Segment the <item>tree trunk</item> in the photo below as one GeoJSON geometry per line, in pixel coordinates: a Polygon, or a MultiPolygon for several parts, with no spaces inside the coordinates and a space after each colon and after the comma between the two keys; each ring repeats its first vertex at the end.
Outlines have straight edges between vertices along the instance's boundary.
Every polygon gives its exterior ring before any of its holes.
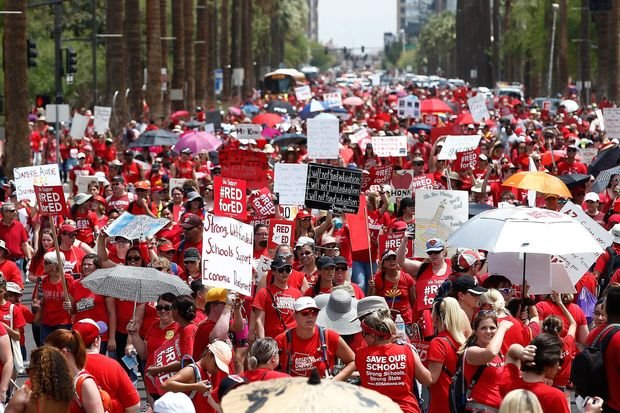
{"type": "MultiPolygon", "coordinates": [[[[184,3],[180,0],[172,1],[172,37],[174,37],[173,44],[173,64],[172,89],[178,89],[182,90],[185,98],[185,49],[183,23],[184,19],[183,8],[184,3]]],[[[172,100],[172,110],[175,111],[184,109],[184,100],[172,100]]]]}
{"type": "Polygon", "coordinates": [[[491,83],[491,72],[490,57],[487,52],[491,50],[490,37],[490,6],[488,1],[474,2],[463,0],[457,0],[456,27],[456,42],[458,69],[459,77],[468,81],[474,84],[479,84],[483,85],[491,83]],[[487,23],[479,25],[478,30],[471,30],[471,21],[475,20],[487,23]]]}
{"type": "Polygon", "coordinates": [[[255,73],[254,60],[252,46],[252,41],[253,37],[252,30],[252,19],[253,15],[252,10],[253,4],[253,0],[243,0],[242,5],[242,28],[241,55],[242,65],[244,68],[245,75],[244,80],[243,94],[242,98],[246,98],[252,91],[252,90],[255,85],[255,73]]]}
{"type": "Polygon", "coordinates": [[[219,21],[220,35],[219,48],[220,46],[219,54],[221,61],[221,67],[223,68],[224,82],[222,96],[226,99],[231,95],[231,78],[232,70],[230,56],[230,49],[229,45],[230,37],[230,27],[229,4],[230,0],[221,0],[221,17],[219,21]]]}
{"type": "Polygon", "coordinates": [[[596,81],[597,97],[599,100],[603,97],[608,97],[608,80],[610,65],[610,43],[609,38],[610,20],[611,12],[599,12],[594,14],[596,22],[597,42],[598,49],[597,54],[598,61],[597,64],[597,72],[596,81]]]}
{"type": "Polygon", "coordinates": [[[160,27],[162,40],[161,41],[161,68],[166,70],[166,89],[163,93],[163,116],[167,117],[170,110],[170,92],[169,90],[170,86],[168,64],[168,49],[169,51],[167,36],[168,30],[167,7],[167,0],[160,0],[160,27]]]}
{"type": "Polygon", "coordinates": [[[611,101],[618,102],[620,98],[620,80],[618,77],[618,72],[620,69],[620,48],[618,36],[620,33],[620,2],[614,1],[612,4],[609,32],[609,73],[613,74],[609,77],[608,96],[611,101]]]}
{"type": "MultiPolygon", "coordinates": [[[[128,120],[125,93],[127,86],[127,74],[125,62],[125,51],[123,38],[110,37],[106,41],[106,104],[112,107],[112,114],[110,122],[110,129],[117,134],[128,120]],[[113,97],[116,93],[116,99],[113,97]]],[[[106,17],[106,31],[109,33],[123,33],[124,9],[123,4],[123,0],[107,0],[106,17]]]]}
{"type": "Polygon", "coordinates": [[[275,70],[278,68],[281,61],[280,52],[280,48],[279,44],[281,39],[280,27],[279,6],[279,0],[271,0],[270,5],[271,6],[270,11],[270,52],[270,62],[271,70],[275,70]]]}
{"type": "MultiPolygon", "coordinates": [[[[231,0],[231,32],[231,65],[233,69],[237,68],[241,68],[241,50],[240,43],[241,45],[242,18],[240,6],[240,0],[231,0]]],[[[234,96],[233,101],[238,99],[237,95],[240,88],[236,86],[231,91],[231,97],[234,96]]]]}
{"type": "Polygon", "coordinates": [[[186,93],[185,95],[186,109],[191,112],[195,110],[195,65],[194,42],[194,0],[184,0],[183,12],[184,20],[184,32],[185,54],[185,75],[186,93]]]}
{"type": "MultiPolygon", "coordinates": [[[[581,20],[580,24],[581,32],[580,36],[582,40],[579,45],[580,53],[579,65],[580,67],[580,77],[583,82],[590,81],[591,74],[590,71],[590,23],[589,0],[581,0],[581,20]]],[[[582,89],[580,99],[582,104],[589,103],[589,89],[585,89],[585,84],[582,89]]]]}
{"type": "MultiPolygon", "coordinates": [[[[513,55],[508,53],[503,57],[503,61],[500,62],[500,76],[502,77],[495,80],[499,81],[507,79],[512,78],[515,71],[514,66],[515,59],[513,55]]],[[[504,12],[502,21],[501,26],[500,43],[504,38],[506,33],[511,27],[511,21],[510,17],[512,9],[512,0],[505,0],[504,7],[504,12]]],[[[496,43],[499,40],[495,39],[496,43]]]]}
{"type": "Polygon", "coordinates": [[[128,82],[130,90],[127,99],[130,116],[134,119],[141,120],[143,113],[143,70],[141,50],[140,4],[140,0],[125,0],[124,38],[127,55],[126,62],[128,78],[128,82]]]}
{"type": "Polygon", "coordinates": [[[502,78],[501,71],[500,51],[501,41],[502,35],[501,37],[500,18],[500,6],[501,0],[493,0],[492,12],[493,32],[492,55],[492,75],[492,85],[502,78]]]}
{"type": "Polygon", "coordinates": [[[149,110],[149,116],[152,121],[164,115],[163,114],[161,95],[161,79],[162,55],[161,51],[160,4],[158,1],[146,1],[146,8],[147,44],[147,78],[146,99],[149,110]]]}
{"type": "Polygon", "coordinates": [[[207,47],[206,40],[208,32],[207,17],[207,0],[197,0],[196,23],[196,40],[197,40],[195,48],[195,95],[196,105],[204,107],[206,103],[205,99],[207,72],[207,47]]]}
{"type": "Polygon", "coordinates": [[[22,12],[18,14],[4,14],[3,58],[5,103],[6,110],[6,146],[4,156],[5,173],[10,176],[15,167],[31,166],[31,156],[28,121],[26,115],[30,109],[28,99],[27,50],[27,0],[6,0],[3,7],[7,10],[22,12]]]}
{"type": "Polygon", "coordinates": [[[557,75],[556,90],[564,95],[567,92],[569,75],[568,70],[568,0],[560,0],[559,3],[558,21],[557,42],[557,48],[558,52],[557,59],[558,64],[557,71],[557,75]]]}
{"type": "Polygon", "coordinates": [[[206,40],[208,49],[207,50],[207,102],[209,108],[215,108],[216,98],[214,80],[214,72],[216,68],[222,68],[218,61],[218,39],[217,30],[218,12],[216,0],[207,0],[207,14],[209,23],[208,24],[206,40]]]}

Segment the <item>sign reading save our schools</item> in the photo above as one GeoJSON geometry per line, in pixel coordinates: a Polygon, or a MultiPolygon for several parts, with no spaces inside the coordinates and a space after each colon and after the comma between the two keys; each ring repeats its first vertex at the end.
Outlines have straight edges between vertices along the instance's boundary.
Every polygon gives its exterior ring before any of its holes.
{"type": "Polygon", "coordinates": [[[204,228],[202,249],[203,267],[203,285],[213,287],[219,287],[233,290],[247,296],[251,296],[253,253],[253,227],[228,217],[218,217],[207,213],[204,222],[204,228]]]}
{"type": "Polygon", "coordinates": [[[47,216],[61,215],[68,216],[66,201],[62,185],[52,186],[39,186],[35,185],[34,190],[36,195],[38,207],[41,214],[47,216]]]}
{"type": "Polygon", "coordinates": [[[329,165],[309,163],[308,168],[305,198],[305,206],[309,208],[314,208],[324,210],[330,210],[349,213],[357,213],[359,206],[359,197],[361,189],[362,177],[362,171],[357,169],[352,169],[328,166],[329,165]]]}

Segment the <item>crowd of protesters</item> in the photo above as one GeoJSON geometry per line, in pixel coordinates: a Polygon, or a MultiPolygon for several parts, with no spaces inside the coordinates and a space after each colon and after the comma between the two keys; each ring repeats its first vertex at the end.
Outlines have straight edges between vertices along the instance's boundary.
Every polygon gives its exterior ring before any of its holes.
{"type": "MultiPolygon", "coordinates": [[[[141,407],[135,381],[143,379],[152,411],[219,411],[227,392],[243,383],[311,375],[316,370],[322,377],[355,383],[388,396],[405,412],[449,412],[450,383],[461,362],[469,387],[466,410],[472,412],[568,412],[575,398],[570,379],[571,363],[577,353],[620,319],[620,260],[614,265],[620,246],[620,175],[614,175],[601,193],[591,191],[595,175],[571,187],[572,201],[614,236],[614,243],[576,285],[577,294],[530,295],[501,275],[488,275],[484,251],[463,248],[449,255],[445,239],[433,238],[425,243],[426,260],[410,259],[407,241],[415,232],[415,198],[393,199],[389,183],[365,192],[370,245],[367,251],[352,251],[353,232],[341,213],[297,208],[293,241],[268,249],[269,218],[283,219],[277,197],[271,194],[277,210],[271,217],[258,217],[249,205],[247,223],[254,225],[254,260],[269,256],[270,270],[248,297],[202,284],[202,249],[203,219],[214,210],[213,177],[221,173],[217,153],[182,151],[169,147],[129,148],[142,132],[163,128],[179,133],[204,126],[204,109],[195,108],[193,126],[181,118],[129,122],[120,134],[97,134],[90,124],[83,139],[75,140],[63,128],[59,146],[41,111],[31,113],[32,164],[58,163],[70,193],[70,215],[51,219],[39,213],[36,206],[18,198],[14,183],[7,180],[1,190],[0,267],[0,403],[11,398],[6,411],[135,412],[141,407]],[[119,265],[156,268],[188,283],[192,295],[162,294],[155,303],[136,303],[95,294],[80,283],[98,269],[119,265]],[[169,219],[169,223],[152,238],[109,237],[105,227],[124,213],[169,219]],[[379,234],[402,234],[400,247],[379,252],[379,234]],[[18,358],[29,362],[27,383],[19,389],[13,386],[18,358]],[[35,283],[31,307],[20,303],[25,283],[35,283]],[[98,176],[85,191],[78,192],[79,176],[98,176]],[[26,326],[31,325],[37,349],[25,347],[26,326]],[[580,299],[583,290],[601,300],[587,308],[580,299]],[[53,224],[57,233],[60,255],[54,253],[53,224]],[[170,187],[171,178],[186,178],[184,185],[170,187]],[[20,354],[10,351],[14,341],[20,354]],[[610,281],[599,289],[602,277],[610,281]]],[[[528,193],[502,183],[516,172],[534,168],[556,175],[589,173],[577,154],[581,148],[595,148],[601,152],[619,147],[618,141],[605,136],[592,104],[570,113],[562,105],[555,112],[534,106],[531,98],[496,97],[489,101],[490,117],[479,124],[467,117],[467,98],[477,93],[469,87],[420,89],[412,85],[369,87],[353,84],[341,93],[362,98],[363,105],[346,107],[341,116],[340,159],[324,163],[362,170],[388,165],[430,178],[433,188],[470,191],[471,202],[496,207],[501,203],[524,204],[528,193]],[[452,135],[480,135],[475,166],[455,172],[444,160],[437,159],[445,138],[432,132],[438,128],[452,135]],[[412,128],[414,120],[397,118],[397,99],[409,94],[442,100],[451,110],[429,114],[429,128],[412,128]],[[407,154],[403,157],[378,157],[370,144],[353,138],[362,129],[370,135],[407,136],[407,154]]],[[[266,111],[268,100],[255,96],[240,107],[222,112],[222,127],[215,130],[224,148],[266,153],[269,162],[267,190],[273,191],[273,164],[310,162],[304,140],[279,147],[268,140],[235,139],[234,124],[250,122],[253,115],[266,111]]],[[[613,337],[606,352],[608,398],[583,401],[585,412],[620,412],[620,335],[613,337]]],[[[300,117],[285,115],[278,124],[262,126],[272,134],[303,133],[307,124],[300,117]]],[[[536,205],[557,211],[565,200],[552,193],[539,193],[536,205]]],[[[311,86],[315,97],[334,90],[336,86],[320,81],[311,86]]],[[[288,95],[281,102],[301,110],[305,104],[288,95]]]]}

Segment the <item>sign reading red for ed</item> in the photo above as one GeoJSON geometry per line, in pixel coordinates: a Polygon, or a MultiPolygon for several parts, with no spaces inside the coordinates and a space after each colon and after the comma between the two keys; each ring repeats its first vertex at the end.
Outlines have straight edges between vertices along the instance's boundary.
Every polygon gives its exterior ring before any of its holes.
{"type": "Polygon", "coordinates": [[[213,213],[217,216],[228,216],[242,221],[246,219],[247,213],[247,205],[246,184],[245,180],[229,178],[218,176],[214,176],[214,205],[213,213]]]}
{"type": "MultiPolygon", "coordinates": [[[[392,233],[379,235],[379,256],[381,257],[386,250],[390,250],[397,251],[404,237],[404,233],[400,232],[401,233],[392,233]]],[[[414,252],[412,239],[407,239],[407,246],[408,250],[406,256],[408,258],[413,258],[413,252],[414,252]]]]}
{"type": "Polygon", "coordinates": [[[59,215],[68,216],[67,207],[64,192],[62,186],[34,186],[34,190],[40,213],[46,216],[52,216],[59,215]]]}
{"type": "Polygon", "coordinates": [[[279,220],[271,219],[270,222],[269,234],[269,238],[268,249],[275,249],[278,245],[283,244],[288,244],[289,246],[293,246],[293,242],[295,235],[295,222],[286,220],[279,220]]]}

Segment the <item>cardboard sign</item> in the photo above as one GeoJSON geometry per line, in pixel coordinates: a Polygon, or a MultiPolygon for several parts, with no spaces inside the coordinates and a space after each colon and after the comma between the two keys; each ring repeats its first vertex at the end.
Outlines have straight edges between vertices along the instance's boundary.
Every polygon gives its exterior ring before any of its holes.
{"type": "Polygon", "coordinates": [[[456,153],[477,149],[481,138],[481,135],[462,135],[460,136],[447,136],[443,146],[437,158],[439,160],[452,160],[456,159],[456,153]]]}
{"type": "Polygon", "coordinates": [[[419,99],[415,96],[412,95],[404,97],[398,99],[398,117],[402,119],[418,119],[421,117],[420,104],[419,99]]]}
{"type": "Polygon", "coordinates": [[[68,122],[70,119],[70,106],[67,104],[50,104],[46,106],[45,112],[46,116],[46,122],[49,124],[55,123],[56,121],[61,122],[68,122]]]}
{"type": "Polygon", "coordinates": [[[309,85],[304,85],[295,88],[295,95],[297,100],[300,101],[304,101],[312,98],[312,93],[309,85]]]}
{"type": "Polygon", "coordinates": [[[266,173],[269,169],[268,164],[267,155],[262,152],[251,151],[239,149],[226,149],[219,152],[220,159],[221,173],[222,176],[245,180],[248,190],[259,189],[267,186],[268,182],[266,173]]]}
{"type": "MultiPolygon", "coordinates": [[[[426,257],[425,246],[427,241],[432,238],[439,238],[446,241],[451,234],[469,219],[469,195],[467,191],[432,190],[425,189],[416,190],[415,196],[416,214],[416,225],[414,251],[414,257],[426,257]]],[[[453,251],[449,251],[448,256],[452,255],[453,251]]]]}
{"type": "MultiPolygon", "coordinates": [[[[397,251],[400,245],[404,238],[404,232],[398,232],[392,233],[379,235],[378,239],[379,247],[379,257],[381,257],[386,250],[390,250],[397,251]]],[[[407,239],[407,251],[406,258],[413,258],[414,256],[413,251],[414,253],[414,243],[413,239],[407,239]]]]}
{"type": "Polygon", "coordinates": [[[275,205],[272,200],[271,193],[268,188],[263,188],[256,194],[252,194],[250,198],[250,204],[252,208],[256,214],[259,218],[265,218],[274,216],[276,211],[275,209],[275,205]]]}
{"type": "Polygon", "coordinates": [[[328,103],[329,108],[340,107],[342,107],[342,96],[340,92],[335,92],[331,93],[325,93],[323,96],[323,100],[328,103]]]}
{"type": "MultiPolygon", "coordinates": [[[[595,111],[596,117],[599,123],[600,128],[601,130],[605,130],[605,127],[603,113],[601,109],[596,109],[595,111]]],[[[592,129],[591,130],[592,132],[592,129]]]]}
{"type": "Polygon", "coordinates": [[[112,108],[108,107],[94,106],[94,131],[99,134],[105,134],[109,128],[109,124],[112,112],[112,108]]]}
{"type": "Polygon", "coordinates": [[[75,139],[80,140],[83,138],[90,119],[89,117],[76,113],[72,120],[70,132],[70,136],[75,139]]]}
{"type": "Polygon", "coordinates": [[[362,180],[361,191],[366,191],[373,185],[381,185],[390,182],[391,180],[393,169],[394,168],[390,165],[386,166],[378,167],[371,167],[368,172],[362,175],[362,180]]]}
{"type": "Polygon", "coordinates": [[[467,171],[476,169],[478,166],[478,155],[479,149],[457,152],[455,161],[452,167],[455,172],[467,171]]]}
{"type": "Polygon", "coordinates": [[[64,191],[62,185],[48,186],[39,186],[35,185],[34,189],[36,196],[39,212],[45,216],[54,216],[58,215],[69,216],[64,191]]]}
{"type": "Polygon", "coordinates": [[[307,164],[296,164],[276,163],[274,170],[274,191],[278,196],[279,204],[290,205],[303,205],[305,197],[305,189],[307,177],[307,164]]]}
{"type": "Polygon", "coordinates": [[[485,98],[481,93],[475,96],[468,99],[468,105],[473,119],[475,123],[482,123],[486,120],[490,119],[490,115],[487,108],[485,98]]]}
{"type": "Polygon", "coordinates": [[[307,120],[307,135],[308,157],[312,159],[339,159],[339,120],[335,117],[330,117],[314,118],[307,120]]]}
{"type": "Polygon", "coordinates": [[[391,194],[391,198],[393,202],[399,199],[406,197],[412,197],[412,184],[414,177],[414,170],[395,170],[392,174],[391,180],[391,184],[394,189],[391,194]]]}
{"type": "Polygon", "coordinates": [[[360,129],[360,130],[353,134],[349,135],[350,140],[351,138],[351,143],[357,144],[365,156],[366,151],[366,147],[368,144],[372,144],[372,139],[367,129],[360,129]]]}
{"type": "Polygon", "coordinates": [[[253,227],[228,217],[218,217],[207,213],[205,218],[202,248],[203,285],[207,286],[224,288],[236,291],[247,296],[251,296],[253,253],[253,227]]]}
{"type": "Polygon", "coordinates": [[[333,167],[327,165],[310,163],[308,166],[308,170],[305,199],[304,205],[309,208],[352,213],[357,213],[359,206],[359,196],[361,191],[362,171],[345,168],[333,167]]]}
{"type": "Polygon", "coordinates": [[[241,139],[252,139],[257,140],[261,139],[262,127],[261,125],[251,124],[236,124],[236,139],[240,140],[241,139]]]}
{"type": "Polygon", "coordinates": [[[603,108],[603,113],[605,129],[607,133],[607,136],[611,139],[615,138],[620,139],[620,108],[603,108]]]}
{"type": "Polygon", "coordinates": [[[228,216],[240,220],[245,220],[247,216],[247,204],[246,183],[244,180],[215,176],[213,180],[214,184],[214,200],[213,211],[216,216],[228,216]]]}
{"type": "Polygon", "coordinates": [[[295,222],[286,220],[279,220],[272,219],[270,222],[269,232],[268,247],[270,249],[275,249],[278,245],[283,244],[287,244],[292,247],[294,242],[295,234],[295,222]]]}
{"type": "Polygon", "coordinates": [[[598,149],[596,148],[578,148],[578,153],[580,157],[582,163],[586,165],[589,165],[597,154],[598,154],[598,149]]]}
{"type": "Polygon", "coordinates": [[[34,189],[34,185],[41,186],[62,185],[59,171],[58,164],[48,164],[44,165],[15,168],[13,172],[15,180],[14,180],[16,196],[18,200],[28,200],[33,206],[36,200],[36,195],[34,189]]]}
{"type": "Polygon", "coordinates": [[[152,237],[161,229],[169,223],[169,220],[164,218],[155,219],[147,215],[134,215],[128,212],[124,212],[105,229],[105,233],[110,237],[121,236],[132,241],[141,237],[152,237]]]}
{"type": "Polygon", "coordinates": [[[267,275],[271,268],[271,259],[265,255],[261,255],[259,258],[254,260],[254,273],[255,277],[254,282],[257,284],[267,275]]]}
{"type": "Polygon", "coordinates": [[[373,136],[372,141],[373,149],[376,155],[380,157],[403,157],[407,155],[407,136],[373,136]]]}

